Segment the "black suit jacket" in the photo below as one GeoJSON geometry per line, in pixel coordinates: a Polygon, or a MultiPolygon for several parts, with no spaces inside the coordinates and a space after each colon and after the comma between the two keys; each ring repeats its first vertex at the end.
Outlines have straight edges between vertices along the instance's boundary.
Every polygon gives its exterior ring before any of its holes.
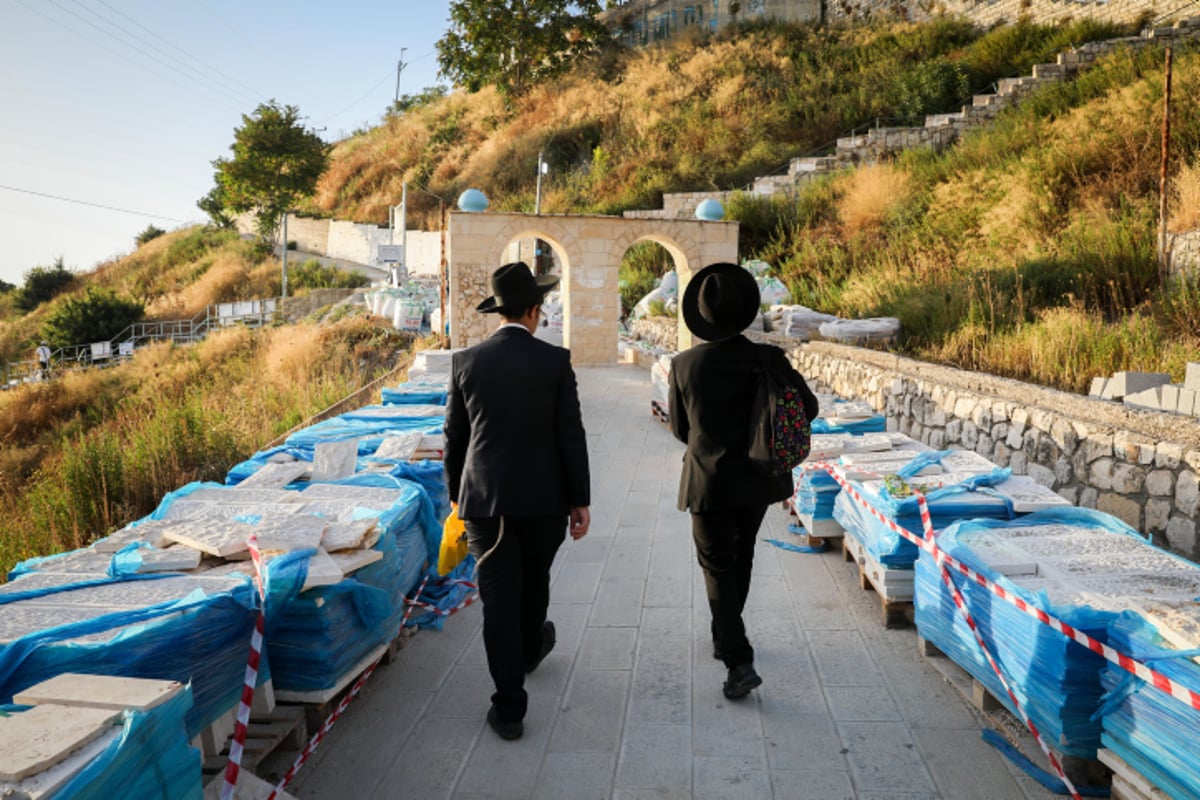
{"type": "Polygon", "coordinates": [[[449,497],[457,501],[459,516],[465,519],[520,515],[566,514],[571,507],[590,505],[589,465],[576,384],[569,351],[533,337],[526,329],[504,326],[486,341],[453,355],[445,424],[444,461],[449,497]]]}
{"type": "Polygon", "coordinates": [[[778,347],[756,344],[739,335],[726,340],[698,345],[675,356],[671,363],[669,387],[669,414],[671,430],[675,437],[686,444],[678,500],[678,509],[699,512],[765,505],[787,498],[793,491],[791,476],[766,477],[752,467],[748,457],[751,408],[757,386],[756,369],[761,369],[761,353],[765,353],[779,368],[795,375],[802,387],[802,400],[810,420],[818,414],[818,401],[778,347]]]}

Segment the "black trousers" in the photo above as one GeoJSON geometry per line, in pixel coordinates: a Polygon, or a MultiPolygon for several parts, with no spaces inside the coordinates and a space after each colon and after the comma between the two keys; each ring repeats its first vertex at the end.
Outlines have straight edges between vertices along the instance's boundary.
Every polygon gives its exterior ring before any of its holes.
{"type": "Polygon", "coordinates": [[[698,562],[704,574],[707,596],[712,616],[711,628],[715,648],[728,668],[754,661],[754,651],[747,638],[742,615],[750,587],[754,550],[758,531],[768,506],[755,506],[724,510],[692,513],[692,527],[698,562]]]}
{"type": "Polygon", "coordinates": [[[478,582],[484,617],[483,634],[489,669],[495,688],[491,701],[504,721],[522,720],[526,712],[528,698],[524,688],[526,664],[537,657],[542,644],[542,632],[549,602],[549,570],[557,551],[565,539],[568,517],[564,515],[538,515],[464,520],[467,531],[469,550],[477,559],[491,551],[479,568],[478,582]]]}

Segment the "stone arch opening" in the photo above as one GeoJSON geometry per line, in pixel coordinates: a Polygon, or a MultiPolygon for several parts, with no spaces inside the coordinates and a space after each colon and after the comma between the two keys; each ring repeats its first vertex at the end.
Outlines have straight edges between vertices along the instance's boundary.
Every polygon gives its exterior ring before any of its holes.
{"type": "MultiPolygon", "coordinates": [[[[570,349],[575,364],[607,364],[616,362],[619,312],[618,272],[622,257],[632,245],[642,240],[656,241],[670,253],[679,275],[681,291],[692,273],[706,263],[737,260],[737,223],[688,220],[628,219],[622,217],[451,212],[447,237],[447,303],[451,347],[465,347],[484,340],[495,327],[495,320],[473,310],[490,293],[490,274],[505,261],[514,241],[535,238],[548,243],[560,268],[563,323],[563,345],[570,349]]],[[[691,345],[690,333],[681,328],[678,343],[680,350],[691,345]]]]}

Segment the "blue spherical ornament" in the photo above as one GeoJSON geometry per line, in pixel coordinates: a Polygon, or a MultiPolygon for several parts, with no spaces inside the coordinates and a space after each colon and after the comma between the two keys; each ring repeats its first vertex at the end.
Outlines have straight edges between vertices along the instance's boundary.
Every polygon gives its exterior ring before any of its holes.
{"type": "Polygon", "coordinates": [[[695,212],[695,216],[698,220],[707,221],[718,221],[723,219],[725,214],[725,210],[722,204],[716,199],[709,198],[702,201],[697,207],[695,212]]]}
{"type": "Polygon", "coordinates": [[[458,199],[457,204],[462,211],[469,212],[483,212],[488,206],[489,202],[485,195],[479,189],[469,188],[463,192],[458,199]]]}

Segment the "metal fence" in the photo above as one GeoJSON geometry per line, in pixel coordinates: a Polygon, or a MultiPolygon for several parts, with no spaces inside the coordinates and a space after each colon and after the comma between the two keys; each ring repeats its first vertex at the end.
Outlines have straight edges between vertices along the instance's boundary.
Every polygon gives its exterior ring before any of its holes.
{"type": "Polygon", "coordinates": [[[136,349],[153,342],[170,341],[179,344],[191,344],[204,338],[211,331],[236,325],[257,328],[276,322],[282,313],[282,301],[278,298],[263,299],[210,305],[193,319],[133,323],[110,340],[60,347],[52,352],[50,366],[44,373],[36,359],[5,363],[3,371],[3,389],[29,382],[47,379],[63,371],[110,366],[131,358],[136,349]]]}

